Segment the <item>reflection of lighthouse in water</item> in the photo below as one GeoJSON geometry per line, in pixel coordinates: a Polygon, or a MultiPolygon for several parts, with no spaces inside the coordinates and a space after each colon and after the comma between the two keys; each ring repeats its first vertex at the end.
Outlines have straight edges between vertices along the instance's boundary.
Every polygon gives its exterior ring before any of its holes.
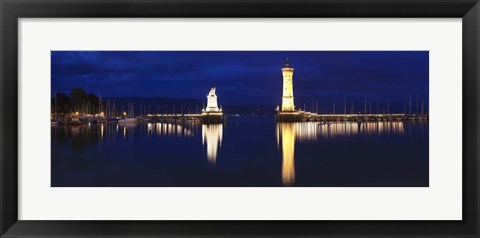
{"type": "Polygon", "coordinates": [[[295,183],[295,166],[294,157],[295,143],[296,129],[294,123],[277,123],[277,143],[281,138],[282,144],[282,181],[284,186],[293,186],[295,183]]]}
{"type": "Polygon", "coordinates": [[[213,165],[215,165],[217,156],[218,148],[221,147],[223,132],[223,124],[205,124],[203,125],[202,126],[202,144],[207,145],[207,158],[209,162],[213,165]]]}

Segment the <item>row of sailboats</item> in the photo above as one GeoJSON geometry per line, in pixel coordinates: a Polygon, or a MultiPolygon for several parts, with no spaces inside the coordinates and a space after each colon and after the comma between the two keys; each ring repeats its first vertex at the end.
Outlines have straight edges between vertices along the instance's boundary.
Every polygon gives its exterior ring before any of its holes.
{"type": "Polygon", "coordinates": [[[128,114],[124,113],[124,117],[118,120],[118,123],[121,124],[133,124],[138,123],[138,119],[135,116],[134,104],[133,103],[129,103],[128,108],[128,114]]]}
{"type": "Polygon", "coordinates": [[[106,123],[113,124],[120,123],[127,124],[137,123],[139,122],[135,115],[135,110],[133,102],[128,103],[128,112],[123,112],[120,116],[116,109],[115,100],[109,100],[102,102],[102,97],[99,97],[98,107],[96,107],[99,113],[92,113],[92,109],[96,111],[92,106],[86,105],[88,106],[77,107],[77,111],[69,113],[58,113],[58,106],[57,93],[55,93],[55,98],[54,113],[51,117],[51,125],[60,125],[65,124],[71,126],[80,126],[86,124],[106,123]]]}

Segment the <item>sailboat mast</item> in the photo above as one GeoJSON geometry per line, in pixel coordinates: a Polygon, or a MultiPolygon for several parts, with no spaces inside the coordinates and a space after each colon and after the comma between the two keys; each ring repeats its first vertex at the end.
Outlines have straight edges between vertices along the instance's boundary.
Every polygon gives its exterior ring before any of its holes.
{"type": "Polygon", "coordinates": [[[102,110],[102,100],[100,92],[99,95],[99,103],[98,110],[99,112],[97,113],[101,114],[102,110]]]}
{"type": "Polygon", "coordinates": [[[418,105],[418,93],[417,91],[416,100],[416,115],[418,115],[418,108],[419,110],[418,105]]]}
{"type": "Polygon", "coordinates": [[[421,108],[421,113],[423,116],[424,112],[424,99],[422,99],[421,108]]]}
{"type": "Polygon", "coordinates": [[[389,107],[389,100],[387,103],[387,114],[390,114],[389,107]]]}
{"type": "Polygon", "coordinates": [[[365,95],[364,102],[364,114],[368,113],[367,112],[367,104],[366,97],[365,95]]]}
{"type": "Polygon", "coordinates": [[[313,97],[311,100],[311,110],[313,114],[313,97]]]}
{"type": "Polygon", "coordinates": [[[57,90],[55,93],[55,118],[58,118],[58,99],[57,90]]]}
{"type": "Polygon", "coordinates": [[[115,101],[113,98],[113,106],[112,104],[113,108],[113,116],[116,117],[116,110],[115,101]]]}
{"type": "Polygon", "coordinates": [[[411,96],[410,94],[409,105],[409,114],[413,113],[412,112],[412,111],[411,108],[412,110],[411,106],[412,106],[411,96]]]}

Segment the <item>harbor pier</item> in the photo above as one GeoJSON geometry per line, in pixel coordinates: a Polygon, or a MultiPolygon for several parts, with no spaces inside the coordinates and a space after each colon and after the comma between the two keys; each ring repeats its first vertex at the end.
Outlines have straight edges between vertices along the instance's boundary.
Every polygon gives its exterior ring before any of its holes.
{"type": "MultiPolygon", "coordinates": [[[[347,115],[346,103],[347,103],[345,95],[345,106],[343,114],[335,114],[335,103],[333,103],[333,114],[322,114],[318,113],[318,101],[317,104],[317,113],[309,112],[300,110],[295,106],[293,90],[293,75],[294,69],[291,63],[287,58],[282,68],[283,86],[282,103],[276,109],[276,120],[279,122],[293,122],[316,121],[320,121],[324,122],[335,121],[366,122],[373,121],[405,121],[428,120],[428,114],[424,114],[423,107],[423,100],[422,105],[421,113],[418,112],[418,93],[417,96],[417,113],[412,115],[411,100],[410,96],[410,109],[408,115],[405,101],[405,113],[390,113],[390,102],[388,102],[387,111],[383,113],[367,113],[367,101],[365,96],[364,113],[353,113],[353,100],[352,105],[351,113],[347,115]]],[[[372,111],[370,102],[370,112],[372,111]]],[[[312,100],[312,109],[313,107],[313,98],[312,100]]],[[[379,112],[378,107],[376,112],[379,112]]]]}
{"type": "Polygon", "coordinates": [[[276,117],[277,121],[282,122],[293,122],[316,121],[326,122],[341,121],[359,122],[390,121],[417,121],[428,120],[428,115],[420,115],[398,114],[400,113],[392,114],[320,114],[308,112],[300,111],[296,111],[294,112],[277,112],[276,117]]]}

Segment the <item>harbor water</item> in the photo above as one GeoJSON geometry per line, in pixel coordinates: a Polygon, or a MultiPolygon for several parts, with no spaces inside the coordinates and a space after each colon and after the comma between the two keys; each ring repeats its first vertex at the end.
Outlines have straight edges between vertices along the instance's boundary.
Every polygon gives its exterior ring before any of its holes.
{"type": "Polygon", "coordinates": [[[282,187],[286,186],[299,187],[422,187],[429,186],[429,134],[428,121],[362,122],[333,122],[329,123],[315,122],[276,122],[274,116],[254,117],[230,117],[222,124],[203,125],[198,122],[109,124],[94,124],[78,126],[68,126],[60,125],[51,127],[51,187],[282,187]]]}

